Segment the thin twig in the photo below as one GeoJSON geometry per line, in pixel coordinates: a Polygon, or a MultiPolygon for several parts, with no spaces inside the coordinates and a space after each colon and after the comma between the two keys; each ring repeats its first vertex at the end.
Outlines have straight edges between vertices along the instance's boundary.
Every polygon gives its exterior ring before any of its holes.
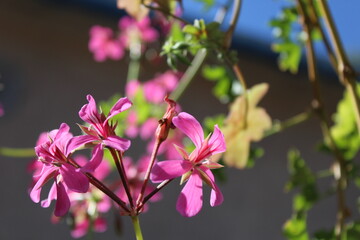
{"type": "Polygon", "coordinates": [[[158,11],[164,14],[165,15],[169,16],[184,23],[185,24],[191,24],[191,23],[182,18],[175,15],[170,12],[158,7],[156,7],[146,4],[142,2],[142,5],[147,8],[151,10],[158,11]]]}
{"type": "Polygon", "coordinates": [[[161,183],[150,193],[146,196],[144,198],[140,205],[137,208],[138,213],[140,210],[141,212],[141,210],[147,201],[149,200],[157,193],[174,179],[170,179],[166,180],[161,183]]]}
{"type": "Polygon", "coordinates": [[[346,88],[350,95],[352,101],[353,109],[356,117],[357,129],[360,136],[360,98],[358,92],[357,94],[356,79],[355,81],[357,75],[355,70],[351,65],[347,57],[343,47],[338,33],[335,24],[333,20],[326,0],[317,0],[322,11],[325,24],[330,37],[337,61],[337,70],[339,78],[342,83],[346,88]]]}
{"type": "MultiPolygon", "coordinates": [[[[123,210],[129,214],[130,214],[130,211],[126,205],[127,204],[123,201],[112,191],[100,181],[90,173],[84,173],[87,178],[89,179],[90,183],[91,183],[101,191],[109,197],[115,202],[119,205],[119,207],[123,208],[123,210]]],[[[71,159],[68,159],[70,164],[77,168],[80,168],[81,166],[71,159]]]]}
{"type": "Polygon", "coordinates": [[[314,112],[311,108],[310,110],[303,112],[292,117],[284,121],[280,122],[275,122],[272,127],[272,128],[265,132],[264,137],[268,137],[275,134],[283,131],[284,130],[304,122],[308,120],[313,116],[314,112]]]}
{"type": "Polygon", "coordinates": [[[193,60],[190,66],[189,66],[180,80],[178,85],[175,91],[171,94],[170,98],[174,100],[175,101],[177,101],[182,94],[189,85],[192,80],[196,74],[199,70],[207,55],[207,50],[204,48],[198,51],[193,60]]]}
{"type": "Polygon", "coordinates": [[[142,204],[141,203],[143,200],[144,195],[150,176],[151,171],[153,166],[155,162],[156,157],[160,146],[162,142],[159,138],[156,138],[156,141],[154,145],[150,160],[147,170],[144,177],[144,181],[142,187],[142,188],[136,202],[138,206],[142,204]]]}
{"type": "Polygon", "coordinates": [[[312,85],[314,98],[313,105],[319,117],[323,134],[325,141],[330,148],[336,159],[334,169],[335,167],[334,175],[336,180],[337,186],[338,211],[337,216],[337,220],[335,230],[337,240],[341,240],[344,233],[344,221],[346,216],[347,208],[345,204],[345,195],[344,191],[346,187],[346,182],[345,161],[336,144],[334,140],[330,131],[330,126],[325,109],[324,103],[321,95],[317,71],[316,60],[314,48],[312,40],[310,36],[313,30],[313,26],[310,21],[306,11],[306,7],[302,1],[303,0],[297,0],[297,6],[299,13],[301,17],[301,22],[305,31],[307,32],[308,36],[306,43],[306,52],[308,69],[309,79],[312,85]]]}
{"type": "Polygon", "coordinates": [[[121,153],[117,154],[117,152],[115,149],[111,148],[109,148],[109,152],[110,151],[113,158],[118,171],[120,177],[124,188],[129,201],[129,203],[132,209],[134,209],[134,205],[130,189],[129,190],[129,185],[124,166],[122,158],[121,153]]]}

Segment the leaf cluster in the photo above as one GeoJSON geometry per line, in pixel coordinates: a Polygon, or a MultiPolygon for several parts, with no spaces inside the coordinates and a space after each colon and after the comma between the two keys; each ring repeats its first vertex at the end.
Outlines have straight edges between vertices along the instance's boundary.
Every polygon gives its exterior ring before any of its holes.
{"type": "Polygon", "coordinates": [[[167,58],[167,62],[170,67],[176,70],[177,63],[182,63],[187,65],[191,65],[189,58],[190,55],[194,56],[200,49],[205,49],[216,52],[217,56],[222,60],[226,59],[234,62],[237,61],[235,52],[229,50],[224,47],[225,33],[220,30],[220,24],[216,22],[205,23],[204,19],[195,19],[193,24],[188,24],[182,27],[178,24],[174,24],[169,37],[164,44],[162,50],[161,55],[165,55],[167,58]]]}

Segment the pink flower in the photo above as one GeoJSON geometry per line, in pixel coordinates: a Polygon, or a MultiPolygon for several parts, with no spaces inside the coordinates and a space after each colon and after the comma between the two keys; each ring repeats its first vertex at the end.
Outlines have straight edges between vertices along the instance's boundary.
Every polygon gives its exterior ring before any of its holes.
{"type": "Polygon", "coordinates": [[[139,21],[138,21],[128,16],[124,16],[126,17],[121,18],[118,25],[121,32],[119,38],[121,43],[127,48],[129,48],[131,43],[138,42],[151,42],[155,41],[158,37],[158,33],[155,28],[151,27],[151,22],[149,17],[146,17],[139,21]]]}
{"type": "Polygon", "coordinates": [[[164,73],[149,81],[144,84],[144,90],[145,96],[147,100],[153,103],[162,103],[166,95],[172,92],[177,87],[180,76],[179,74],[176,74],[172,71],[168,71],[164,73]]]}
{"type": "Polygon", "coordinates": [[[182,112],[178,116],[173,118],[173,124],[191,139],[195,145],[195,149],[189,156],[183,148],[176,146],[177,149],[183,158],[182,160],[170,160],[159,162],[154,165],[151,175],[151,180],[154,182],[160,182],[182,176],[181,183],[187,181],[187,182],[178,199],[176,207],[180,214],[186,217],[191,217],[197,214],[202,209],[202,183],[203,181],[212,188],[210,200],[210,205],[215,206],[220,205],[223,201],[223,195],[215,183],[214,177],[210,169],[222,167],[221,165],[210,161],[210,157],[215,154],[224,152],[226,149],[224,137],[219,128],[215,124],[214,131],[205,140],[203,130],[199,122],[190,114],[182,112]]]}
{"type": "Polygon", "coordinates": [[[113,148],[120,151],[125,151],[129,148],[131,144],[129,140],[118,137],[115,133],[116,124],[109,123],[109,120],[114,116],[126,110],[131,107],[132,103],[126,98],[120,98],[114,105],[111,109],[107,117],[103,113],[99,113],[97,109],[96,103],[94,99],[91,95],[87,95],[87,99],[89,103],[84,105],[79,112],[79,115],[81,119],[90,124],[90,127],[81,126],[80,124],[81,129],[87,134],[72,138],[69,142],[68,148],[75,149],[86,144],[103,145],[107,147],[113,148]]]}
{"type": "Polygon", "coordinates": [[[82,168],[77,168],[72,165],[69,159],[69,155],[70,151],[67,151],[67,144],[72,137],[67,124],[63,123],[58,130],[51,131],[48,136],[49,140],[35,147],[35,151],[38,157],[38,160],[43,164],[42,169],[38,176],[36,176],[37,180],[29,195],[33,201],[37,203],[40,201],[41,188],[51,179],[53,179],[54,183],[51,188],[47,199],[41,202],[41,207],[48,207],[53,199],[57,199],[54,214],[57,216],[62,216],[66,214],[70,207],[70,201],[68,195],[68,190],[83,193],[87,192],[89,187],[89,180],[84,174],[84,172],[91,172],[97,167],[102,157],[102,150],[98,147],[94,149],[93,158],[82,168]]]}
{"type": "Polygon", "coordinates": [[[96,25],[90,29],[90,34],[89,49],[94,55],[94,59],[99,62],[104,62],[107,58],[115,60],[120,60],[124,55],[124,48],[119,40],[113,38],[113,31],[109,28],[96,25]]]}

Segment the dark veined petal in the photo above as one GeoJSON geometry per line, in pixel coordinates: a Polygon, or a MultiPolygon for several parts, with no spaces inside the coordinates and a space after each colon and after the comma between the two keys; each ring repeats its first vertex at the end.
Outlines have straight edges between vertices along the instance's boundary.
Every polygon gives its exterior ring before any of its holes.
{"type": "Polygon", "coordinates": [[[111,109],[109,113],[107,119],[106,117],[105,123],[111,118],[116,115],[126,110],[132,106],[132,102],[126,97],[122,98],[120,98],[114,105],[111,109]]]}
{"type": "Polygon", "coordinates": [[[106,146],[113,148],[120,151],[125,151],[130,148],[131,142],[132,141],[122,138],[121,138],[117,136],[110,136],[108,137],[102,141],[106,146]]]}
{"type": "Polygon", "coordinates": [[[202,184],[202,180],[198,173],[196,169],[195,169],[193,173],[190,177],[183,189],[177,201],[176,207],[177,211],[183,216],[188,217],[196,216],[194,215],[198,214],[202,207],[203,197],[202,184]]]}
{"type": "Polygon", "coordinates": [[[87,164],[81,168],[81,171],[84,172],[88,172],[92,173],[94,172],[96,168],[98,168],[102,161],[103,157],[103,152],[102,145],[100,144],[98,144],[94,149],[92,153],[92,157],[88,163],[87,161],[87,164]]]}
{"type": "Polygon", "coordinates": [[[217,125],[215,125],[214,130],[208,142],[209,148],[210,146],[210,151],[212,155],[219,153],[225,152],[226,151],[226,147],[225,140],[224,136],[220,129],[219,129],[217,125]]]}
{"type": "Polygon", "coordinates": [[[101,141],[100,140],[99,138],[92,135],[81,135],[72,138],[68,141],[65,154],[67,155],[77,149],[89,143],[101,141]]]}
{"type": "Polygon", "coordinates": [[[86,122],[92,124],[96,124],[100,123],[101,117],[100,119],[100,115],[97,109],[96,103],[93,97],[89,94],[90,95],[87,95],[88,104],[85,104],[81,109],[79,112],[79,117],[86,122]]]}
{"type": "Polygon", "coordinates": [[[151,181],[156,182],[162,182],[162,181],[179,177],[190,170],[192,168],[192,164],[188,161],[184,160],[166,160],[168,161],[163,161],[156,163],[153,167],[150,177],[151,181]]]}
{"type": "Polygon", "coordinates": [[[223,200],[224,200],[223,197],[222,193],[215,183],[215,179],[213,174],[212,174],[211,170],[203,166],[201,166],[200,169],[208,176],[211,181],[211,185],[210,187],[212,188],[211,192],[210,201],[210,205],[213,207],[222,204],[223,200]]]}
{"type": "Polygon", "coordinates": [[[57,198],[56,204],[55,206],[54,215],[60,217],[65,215],[68,211],[70,207],[70,201],[68,195],[64,186],[61,181],[56,184],[57,198]]]}
{"type": "Polygon", "coordinates": [[[196,147],[196,148],[200,148],[204,139],[204,133],[202,128],[199,122],[191,115],[187,113],[183,112],[182,112],[175,117],[173,119],[173,124],[178,128],[192,140],[196,147]]]}
{"type": "Polygon", "coordinates": [[[49,192],[48,197],[48,198],[42,201],[41,202],[41,206],[44,208],[46,208],[50,206],[52,200],[55,200],[57,196],[57,190],[56,192],[57,186],[56,188],[56,183],[53,183],[53,184],[49,192]]]}
{"type": "Polygon", "coordinates": [[[89,185],[89,181],[87,177],[78,169],[69,164],[62,164],[62,165],[59,170],[64,182],[69,189],[70,190],[75,192],[84,193],[88,191],[89,185]]]}
{"type": "Polygon", "coordinates": [[[38,180],[33,188],[30,193],[30,196],[32,200],[36,203],[38,203],[40,200],[41,188],[42,190],[43,185],[45,185],[49,180],[57,175],[57,169],[58,168],[50,166],[52,167],[48,167],[44,168],[41,176],[38,180]]]}

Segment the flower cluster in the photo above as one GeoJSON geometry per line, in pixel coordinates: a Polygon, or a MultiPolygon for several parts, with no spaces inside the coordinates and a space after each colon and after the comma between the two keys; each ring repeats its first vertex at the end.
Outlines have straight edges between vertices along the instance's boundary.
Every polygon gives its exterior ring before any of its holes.
{"type": "Polygon", "coordinates": [[[106,60],[106,59],[119,60],[123,58],[125,54],[125,51],[131,48],[136,49],[142,49],[144,43],[149,43],[153,42],[157,39],[159,35],[156,29],[151,26],[150,18],[146,17],[139,21],[137,21],[131,17],[125,16],[119,20],[118,29],[118,33],[116,33],[110,28],[97,25],[93,26],[90,30],[90,38],[88,46],[90,50],[93,54],[95,61],[102,62],[106,60]]]}
{"type": "MultiPolygon", "coordinates": [[[[216,125],[213,133],[206,138],[199,122],[190,114],[183,112],[177,114],[175,102],[167,98],[168,108],[162,118],[153,126],[147,125],[153,133],[153,152],[141,158],[135,165],[130,158],[123,155],[131,144],[130,140],[118,136],[116,132],[117,125],[122,123],[111,120],[117,115],[127,110],[133,105],[127,97],[118,99],[107,114],[99,111],[95,100],[92,96],[87,95],[88,103],[83,106],[79,112],[79,116],[87,125],[79,125],[84,134],[79,136],[73,136],[68,125],[63,122],[58,129],[53,130],[46,134],[41,134],[35,149],[37,160],[28,167],[34,174],[30,197],[36,203],[40,202],[41,190],[46,183],[52,180],[53,184],[46,199],[41,202],[41,207],[49,207],[52,200],[56,200],[53,222],[70,211],[73,221],[72,237],[81,237],[91,230],[100,232],[105,230],[107,225],[102,215],[111,208],[111,199],[114,203],[120,214],[135,216],[148,209],[147,201],[157,201],[161,199],[160,191],[167,183],[178,177],[182,176],[181,183],[186,182],[177,203],[176,208],[183,216],[190,217],[196,215],[202,207],[202,184],[203,180],[212,189],[210,202],[210,206],[216,206],[222,203],[223,199],[222,193],[217,186],[211,170],[223,166],[212,161],[211,156],[225,151],[225,140],[220,130],[216,125]],[[110,152],[117,170],[120,175],[120,180],[110,182],[105,179],[112,169],[108,161],[103,159],[105,150],[110,152]],[[188,136],[195,145],[195,149],[190,155],[181,147],[183,135],[188,136]],[[172,150],[172,154],[164,154],[169,159],[161,162],[156,159],[158,153],[164,152],[161,146],[172,150]],[[90,160],[81,155],[74,155],[78,150],[89,147],[92,151],[90,160]],[[156,183],[162,182],[157,188],[148,183],[149,179],[156,183]]],[[[160,77],[153,82],[155,89],[157,84],[162,84],[160,77]]]]}

